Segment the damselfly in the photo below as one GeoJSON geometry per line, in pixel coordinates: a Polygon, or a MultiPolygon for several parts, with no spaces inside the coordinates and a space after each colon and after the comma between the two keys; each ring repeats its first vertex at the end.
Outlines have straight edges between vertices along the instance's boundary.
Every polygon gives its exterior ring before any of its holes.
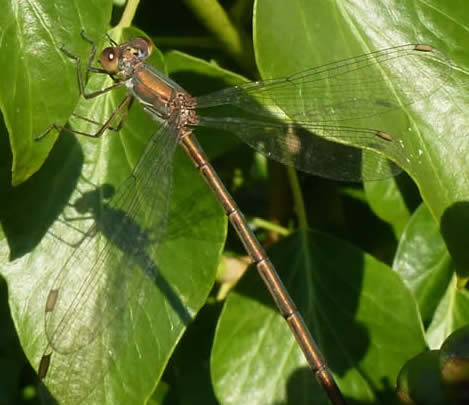
{"type": "MultiPolygon", "coordinates": [[[[80,58],[62,49],[76,63],[81,94],[86,98],[93,98],[118,88],[127,87],[128,94],[103,125],[93,135],[56,126],[52,127],[92,137],[99,137],[108,129],[121,129],[134,99],[138,101],[146,112],[163,124],[149,142],[130,179],[119,190],[116,197],[118,206],[126,214],[109,237],[113,244],[132,247],[128,257],[115,257],[109,243],[104,245],[96,261],[90,258],[85,249],[78,247],[62,269],[48,296],[46,307],[46,331],[49,344],[38,370],[41,379],[47,375],[52,353],[69,353],[81,350],[100,333],[125,306],[125,299],[116,304],[116,293],[104,294],[94,286],[101,274],[104,263],[114,263],[117,272],[135,261],[151,279],[155,272],[154,266],[143,252],[145,244],[127,234],[124,222],[139,217],[142,229],[157,228],[156,240],[164,240],[170,188],[169,169],[177,143],[182,146],[216,196],[270,292],[281,314],[285,318],[317,379],[324,388],[333,404],[345,404],[344,399],[305,323],[261,245],[257,240],[236,204],[208,161],[193,133],[193,127],[204,126],[233,132],[252,147],[269,157],[307,172],[343,180],[373,180],[396,174],[400,169],[386,158],[400,162],[405,154],[393,134],[377,129],[348,125],[378,116],[428,96],[436,90],[434,76],[419,74],[419,67],[426,64],[445,65],[445,57],[429,45],[417,44],[398,46],[308,70],[283,78],[242,84],[201,97],[194,97],[173,81],[144,62],[152,52],[152,43],[142,36],[119,45],[109,38],[112,46],[103,50],[99,59],[100,67],[93,66],[97,43],[84,37],[92,44],[87,71],[111,76],[115,84],[98,91],[86,93],[80,58]],[[227,105],[242,113],[222,118],[209,114],[213,110],[227,105]],[[90,269],[78,282],[73,278],[76,265],[90,269]],[[318,92],[318,97],[306,98],[302,95],[318,92]],[[395,86],[388,75],[398,78],[395,86]],[[91,311],[93,320],[86,318],[91,311]],[[120,118],[116,126],[111,125],[120,118]]],[[[120,282],[118,275],[112,285],[120,282]]]]}

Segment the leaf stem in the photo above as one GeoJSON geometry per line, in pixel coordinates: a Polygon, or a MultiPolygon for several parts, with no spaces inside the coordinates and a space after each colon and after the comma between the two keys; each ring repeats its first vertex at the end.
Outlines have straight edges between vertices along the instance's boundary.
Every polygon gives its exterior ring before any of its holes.
{"type": "Polygon", "coordinates": [[[256,71],[254,60],[254,54],[251,42],[247,36],[242,30],[236,28],[223,8],[217,0],[184,0],[186,6],[190,8],[206,28],[222,43],[223,47],[227,52],[240,66],[251,74],[256,71]]]}
{"type": "Polygon", "coordinates": [[[291,233],[287,228],[258,217],[254,217],[253,219],[252,217],[251,223],[257,227],[261,228],[266,230],[275,232],[283,236],[287,236],[291,233]]]}
{"type": "Polygon", "coordinates": [[[253,0],[237,0],[234,4],[229,11],[229,15],[231,16],[233,21],[235,21],[238,25],[242,23],[244,17],[248,15],[248,14],[252,14],[253,0]]]}
{"type": "Polygon", "coordinates": [[[140,0],[128,0],[120,20],[117,26],[118,27],[122,29],[131,26],[134,17],[138,6],[140,2],[140,0]]]}
{"type": "Polygon", "coordinates": [[[292,192],[293,199],[296,213],[298,218],[299,226],[299,230],[305,231],[309,228],[306,214],[304,201],[301,190],[296,170],[292,167],[288,166],[287,169],[287,173],[289,180],[292,192]]]}

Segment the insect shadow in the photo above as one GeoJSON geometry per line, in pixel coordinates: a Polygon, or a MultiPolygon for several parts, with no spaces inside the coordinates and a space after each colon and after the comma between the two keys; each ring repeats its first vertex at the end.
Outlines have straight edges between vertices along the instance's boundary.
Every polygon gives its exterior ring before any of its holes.
{"type": "MultiPolygon", "coordinates": [[[[79,215],[74,217],[64,213],[61,221],[81,234],[81,238],[77,241],[70,243],[55,235],[54,237],[66,243],[73,248],[77,248],[89,238],[93,238],[99,233],[107,239],[108,243],[112,243],[113,247],[118,249],[125,257],[129,257],[129,263],[138,266],[149,280],[160,289],[182,322],[186,324],[193,318],[186,308],[175,291],[162,275],[159,267],[148,252],[148,248],[154,244],[160,245],[171,236],[167,231],[160,235],[153,235],[153,229],[145,229],[140,225],[123,210],[112,206],[110,202],[117,191],[113,185],[106,183],[84,192],[77,190],[80,195],[73,203],[69,204],[79,215]],[[76,221],[91,220],[93,224],[88,230],[84,232],[72,224],[76,221]],[[114,235],[125,235],[125,237],[118,237],[114,235]]],[[[176,238],[180,230],[174,228],[176,238]]]]}

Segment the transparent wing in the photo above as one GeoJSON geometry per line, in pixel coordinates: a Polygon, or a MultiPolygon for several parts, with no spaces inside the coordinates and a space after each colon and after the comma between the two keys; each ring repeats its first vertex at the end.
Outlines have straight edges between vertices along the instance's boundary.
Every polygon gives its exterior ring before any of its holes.
{"type": "Polygon", "coordinates": [[[61,354],[67,354],[75,352],[87,345],[103,332],[115,318],[120,316],[128,300],[136,298],[143,282],[151,283],[155,281],[158,275],[158,264],[154,261],[158,246],[163,238],[168,214],[172,177],[172,161],[177,142],[177,138],[173,132],[173,123],[165,123],[151,139],[132,174],[119,189],[108,205],[103,205],[98,213],[92,210],[96,216],[93,234],[77,247],[57,276],[47,302],[45,323],[47,339],[52,350],[61,354]]]}
{"type": "Polygon", "coordinates": [[[398,173],[402,170],[384,156],[393,156],[397,161],[402,154],[402,147],[386,134],[372,129],[357,128],[338,126],[314,125],[307,122],[272,122],[260,120],[256,121],[236,118],[224,119],[201,117],[198,125],[229,131],[237,135],[245,142],[256,150],[268,157],[306,172],[337,180],[349,181],[376,180],[389,177],[398,173]],[[353,142],[352,146],[343,142],[348,139],[353,142]]]}
{"type": "Polygon", "coordinates": [[[334,179],[350,181],[375,180],[392,176],[400,171],[396,166],[385,159],[387,157],[400,164],[405,166],[407,161],[400,138],[410,125],[401,107],[429,97],[449,79],[451,64],[442,53],[428,45],[403,45],[340,61],[294,74],[288,77],[244,84],[199,97],[196,103],[198,112],[202,116],[199,125],[208,126],[231,131],[251,146],[268,157],[306,172],[334,179]],[[219,121],[209,116],[224,106],[229,107],[228,113],[219,121]],[[391,129],[383,131],[383,125],[391,129]]]}
{"type": "Polygon", "coordinates": [[[280,107],[291,119],[318,124],[335,123],[345,120],[375,116],[414,102],[427,97],[443,85],[450,75],[451,65],[445,55],[429,45],[409,44],[386,49],[313,68],[284,78],[246,83],[209,94],[197,98],[197,109],[227,105],[235,106],[248,112],[265,115],[270,115],[269,106],[280,107]]]}

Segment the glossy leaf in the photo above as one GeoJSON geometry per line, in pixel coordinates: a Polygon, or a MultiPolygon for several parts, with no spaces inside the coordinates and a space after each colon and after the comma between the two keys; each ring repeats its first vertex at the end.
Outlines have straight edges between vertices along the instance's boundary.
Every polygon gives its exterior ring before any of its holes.
{"type": "Polygon", "coordinates": [[[457,288],[454,272],[454,266],[438,228],[428,209],[422,205],[414,214],[408,224],[402,236],[393,264],[393,268],[401,277],[413,293],[418,303],[424,325],[427,329],[427,340],[430,347],[436,349],[440,347],[442,342],[452,331],[469,322],[469,295],[465,290],[457,288]]]}
{"type": "Polygon", "coordinates": [[[405,189],[402,191],[398,184],[399,179],[392,178],[379,181],[369,182],[365,183],[364,186],[368,202],[375,213],[380,218],[393,226],[394,232],[397,238],[401,237],[402,232],[410,217],[410,210],[414,207],[409,207],[405,198],[404,197],[409,194],[405,189]]]}
{"type": "Polygon", "coordinates": [[[45,131],[53,122],[65,124],[74,108],[79,96],[76,85],[76,72],[73,66],[59,49],[63,45],[71,46],[76,53],[84,57],[87,51],[87,46],[81,39],[79,34],[82,29],[94,37],[103,34],[110,17],[112,1],[108,0],[97,2],[79,2],[75,4],[66,0],[53,1],[41,0],[29,2],[6,1],[0,17],[0,36],[2,43],[2,51],[0,55],[3,79],[0,85],[0,106],[10,138],[10,143],[13,156],[11,183],[15,185],[22,183],[40,168],[50,151],[53,144],[53,138],[39,146],[32,140],[45,131]]]}
{"type": "Polygon", "coordinates": [[[443,240],[434,220],[426,207],[422,204],[411,218],[401,238],[399,247],[394,260],[393,269],[398,272],[414,294],[418,302],[424,324],[428,325],[438,304],[442,297],[451,279],[454,268],[443,240]]]}
{"type": "Polygon", "coordinates": [[[469,293],[464,289],[457,288],[457,284],[455,278],[449,285],[436,310],[433,318],[427,332],[427,340],[430,347],[436,347],[442,343],[447,336],[457,329],[468,324],[469,322],[469,293]]]}
{"type": "MultiPolygon", "coordinates": [[[[263,77],[277,77],[348,57],[406,43],[428,43],[440,49],[450,57],[438,66],[415,64],[415,75],[427,79],[433,76],[433,91],[429,91],[421,100],[416,93],[414,103],[384,115],[370,117],[359,124],[387,132],[402,145],[402,156],[387,156],[405,169],[416,183],[425,202],[436,219],[441,223],[445,239],[456,262],[456,266],[462,278],[468,270],[468,250],[462,246],[460,240],[466,240],[469,227],[467,208],[462,199],[467,195],[468,171],[467,157],[469,146],[467,115],[469,97],[467,92],[469,59],[455,50],[467,37],[461,15],[464,6],[463,2],[444,3],[434,2],[433,7],[404,5],[393,0],[381,2],[361,2],[347,1],[339,5],[334,2],[324,2],[320,5],[306,0],[296,0],[280,4],[257,0],[255,18],[255,45],[258,64],[263,77]],[[428,30],[421,21],[432,21],[433,30],[428,30]]],[[[399,77],[400,69],[396,66],[395,72],[386,72],[386,78],[397,94],[407,77],[399,77]]],[[[402,65],[402,72],[408,68],[402,65]]]]}

